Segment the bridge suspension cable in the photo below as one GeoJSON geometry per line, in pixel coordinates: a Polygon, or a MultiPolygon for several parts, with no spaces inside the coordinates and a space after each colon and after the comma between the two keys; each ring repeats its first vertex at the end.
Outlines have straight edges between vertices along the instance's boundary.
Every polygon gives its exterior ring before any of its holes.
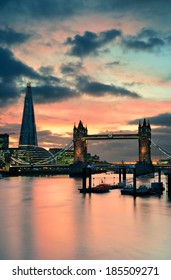
{"type": "MultiPolygon", "coordinates": [[[[73,147],[73,141],[74,140],[70,141],[68,145],[62,149],[58,151],[54,154],[50,153],[52,155],[47,158],[37,162],[33,163],[34,165],[43,164],[47,164],[51,162],[57,161],[57,159],[58,159],[66,152],[72,149],[73,147]]],[[[26,161],[20,158],[17,158],[13,156],[11,158],[12,161],[17,163],[20,164],[26,165],[30,165],[31,162],[26,161]]]]}
{"type": "Polygon", "coordinates": [[[73,141],[74,140],[70,141],[68,145],[59,151],[54,154],[50,157],[41,161],[40,161],[35,164],[41,164],[50,162],[55,160],[55,161],[67,151],[71,150],[73,147],[73,141]]]}
{"type": "Polygon", "coordinates": [[[161,151],[161,152],[167,156],[167,158],[171,158],[171,153],[169,152],[168,151],[157,144],[151,139],[149,139],[153,145],[161,151]]]}
{"type": "Polygon", "coordinates": [[[19,158],[14,158],[16,157],[11,156],[11,160],[14,162],[19,163],[17,164],[22,164],[29,165],[30,163],[19,158]]]}

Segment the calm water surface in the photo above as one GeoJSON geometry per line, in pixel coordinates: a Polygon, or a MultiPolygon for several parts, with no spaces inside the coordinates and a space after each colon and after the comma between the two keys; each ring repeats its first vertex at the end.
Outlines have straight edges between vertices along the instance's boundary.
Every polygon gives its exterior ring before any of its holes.
{"type": "MultiPolygon", "coordinates": [[[[121,196],[120,190],[113,190],[105,194],[79,194],[78,189],[81,185],[81,180],[67,177],[69,176],[58,176],[54,177],[17,177],[5,178],[0,180],[0,259],[97,259],[171,259],[171,204],[165,190],[162,197],[136,198],[136,202],[132,197],[126,196],[121,196]]],[[[94,180],[96,184],[103,175],[96,175],[94,180]]],[[[112,175],[109,175],[107,179],[113,180],[112,175]]],[[[115,179],[117,182],[117,174],[115,179]]],[[[165,180],[164,176],[161,180],[165,180]]]]}

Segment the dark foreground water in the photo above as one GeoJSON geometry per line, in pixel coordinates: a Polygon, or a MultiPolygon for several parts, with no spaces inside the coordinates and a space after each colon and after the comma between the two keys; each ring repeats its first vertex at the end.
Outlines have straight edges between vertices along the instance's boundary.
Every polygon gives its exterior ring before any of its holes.
{"type": "MultiPolygon", "coordinates": [[[[81,180],[62,176],[54,177],[13,177],[0,180],[0,259],[81,259],[171,259],[171,203],[168,199],[166,190],[162,197],[136,198],[136,202],[132,197],[126,196],[121,196],[120,190],[113,190],[105,194],[80,194],[77,189],[81,186],[81,180]]],[[[97,184],[99,179],[95,178],[97,184]]],[[[95,175],[98,177],[104,175],[95,175]]],[[[117,182],[117,174],[115,179],[117,182]]]]}

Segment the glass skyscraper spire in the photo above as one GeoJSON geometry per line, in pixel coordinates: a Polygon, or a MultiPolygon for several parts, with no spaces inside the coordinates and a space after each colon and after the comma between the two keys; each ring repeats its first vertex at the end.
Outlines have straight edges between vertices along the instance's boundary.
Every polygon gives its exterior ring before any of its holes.
{"type": "Polygon", "coordinates": [[[31,83],[27,83],[26,94],[25,98],[24,105],[22,120],[21,128],[20,133],[19,146],[36,146],[38,145],[37,136],[35,119],[34,112],[34,108],[32,96],[31,83]]]}

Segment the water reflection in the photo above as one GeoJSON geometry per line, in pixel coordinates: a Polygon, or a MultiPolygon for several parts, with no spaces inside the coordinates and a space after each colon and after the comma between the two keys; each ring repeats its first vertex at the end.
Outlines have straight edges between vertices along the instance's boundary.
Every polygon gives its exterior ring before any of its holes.
{"type": "MultiPolygon", "coordinates": [[[[171,204],[165,191],[162,197],[136,198],[121,195],[119,190],[113,190],[108,193],[102,194],[79,194],[78,189],[81,185],[80,179],[58,176],[60,177],[22,177],[10,178],[1,180],[0,193],[0,222],[1,226],[0,237],[0,259],[170,259],[171,255],[169,247],[171,240],[171,226],[170,222],[171,210],[171,204]]],[[[107,178],[105,174],[105,180],[110,179],[113,183],[113,174],[107,178]]],[[[97,175],[94,180],[98,181],[101,178],[97,175]]],[[[115,180],[117,182],[117,174],[115,180]]]]}

